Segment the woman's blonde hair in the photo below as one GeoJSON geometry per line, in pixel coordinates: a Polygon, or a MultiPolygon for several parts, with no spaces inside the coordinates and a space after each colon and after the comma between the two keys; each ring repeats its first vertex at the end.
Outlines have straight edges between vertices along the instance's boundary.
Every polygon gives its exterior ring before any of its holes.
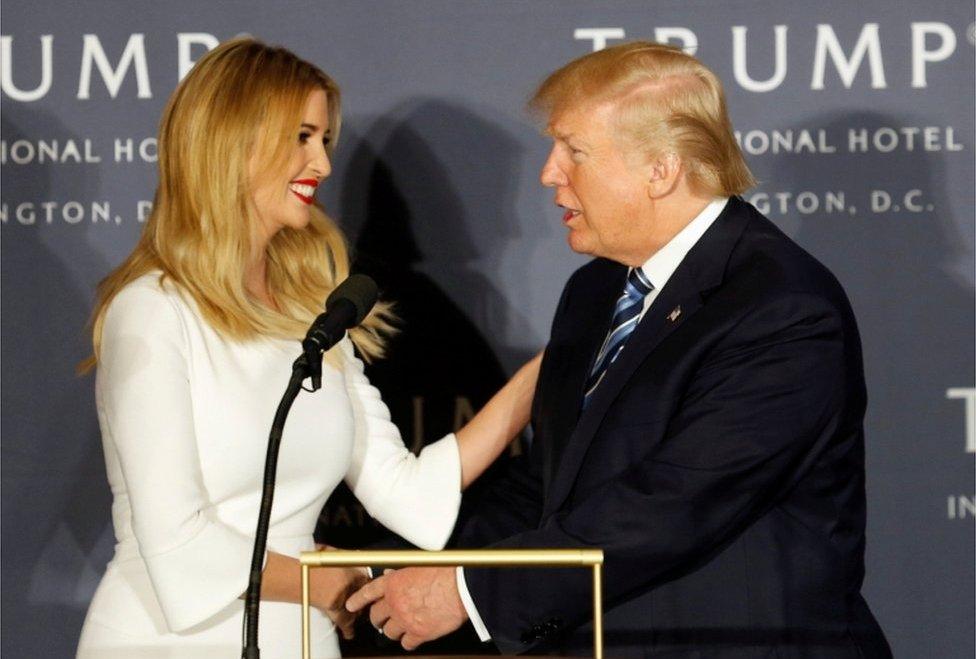
{"type": "Polygon", "coordinates": [[[725,196],[741,194],[756,183],[733,136],[721,81],[697,59],[672,46],[647,42],[632,42],[604,49],[576,59],[550,75],[539,87],[529,102],[529,108],[550,121],[567,110],[592,103],[612,102],[616,104],[615,120],[621,139],[650,158],[673,151],[687,167],[688,180],[693,189],[700,193],[725,196]]]}
{"type": "MultiPolygon", "coordinates": [[[[158,271],[194,300],[206,321],[224,337],[241,341],[261,336],[301,339],[327,296],[349,273],[348,249],[341,231],[317,204],[310,207],[311,221],[305,229],[281,228],[267,246],[267,283],[278,310],[261,305],[245,288],[245,273],[259,225],[253,205],[249,163],[255,153],[262,172],[280,171],[299,135],[304,107],[312,90],[326,91],[331,136],[329,155],[338,135],[341,121],[339,88],[327,74],[283,48],[269,46],[251,38],[238,38],[221,44],[198,61],[170,98],[161,120],[158,145],[159,180],[152,211],[136,246],[126,260],[99,283],[92,324],[94,354],[80,366],[88,371],[98,361],[105,311],[116,294],[129,283],[150,271],[158,271]]],[[[362,325],[349,334],[365,358],[380,356],[391,316],[388,305],[380,304],[362,325]]]]}

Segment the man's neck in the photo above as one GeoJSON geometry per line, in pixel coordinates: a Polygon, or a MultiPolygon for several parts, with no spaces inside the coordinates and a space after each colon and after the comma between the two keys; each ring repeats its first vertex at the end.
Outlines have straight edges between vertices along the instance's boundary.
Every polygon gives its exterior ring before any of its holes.
{"type": "Polygon", "coordinates": [[[644,263],[682,231],[713,201],[714,197],[677,192],[664,198],[654,201],[653,221],[655,226],[645,234],[648,238],[647,244],[643,245],[625,264],[636,268],[644,263]]]}

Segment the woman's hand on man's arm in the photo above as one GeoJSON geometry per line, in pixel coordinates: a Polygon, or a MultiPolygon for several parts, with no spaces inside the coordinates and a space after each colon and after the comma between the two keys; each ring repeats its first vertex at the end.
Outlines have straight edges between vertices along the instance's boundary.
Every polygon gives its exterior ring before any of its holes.
{"type": "Polygon", "coordinates": [[[461,484],[462,490],[479,477],[520,433],[529,422],[533,397],[543,352],[540,352],[517,371],[512,377],[466,425],[456,432],[461,464],[461,484]]]}

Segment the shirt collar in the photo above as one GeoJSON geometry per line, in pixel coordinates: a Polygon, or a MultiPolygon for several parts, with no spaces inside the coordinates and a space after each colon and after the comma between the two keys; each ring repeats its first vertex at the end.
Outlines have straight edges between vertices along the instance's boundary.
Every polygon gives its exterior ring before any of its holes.
{"type": "Polygon", "coordinates": [[[716,197],[687,225],[667,243],[650,257],[641,267],[644,273],[657,291],[661,290],[687,254],[721,213],[728,201],[729,197],[716,197]]]}

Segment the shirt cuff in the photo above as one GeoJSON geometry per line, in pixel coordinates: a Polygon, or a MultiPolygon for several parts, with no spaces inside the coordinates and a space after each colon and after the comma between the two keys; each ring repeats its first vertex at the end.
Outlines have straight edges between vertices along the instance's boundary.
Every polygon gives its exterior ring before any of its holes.
{"type": "Polygon", "coordinates": [[[462,603],[475,630],[481,642],[486,642],[491,640],[491,636],[479,614],[471,597],[467,587],[463,572],[463,567],[456,567],[456,576],[457,586],[462,603]]]}

